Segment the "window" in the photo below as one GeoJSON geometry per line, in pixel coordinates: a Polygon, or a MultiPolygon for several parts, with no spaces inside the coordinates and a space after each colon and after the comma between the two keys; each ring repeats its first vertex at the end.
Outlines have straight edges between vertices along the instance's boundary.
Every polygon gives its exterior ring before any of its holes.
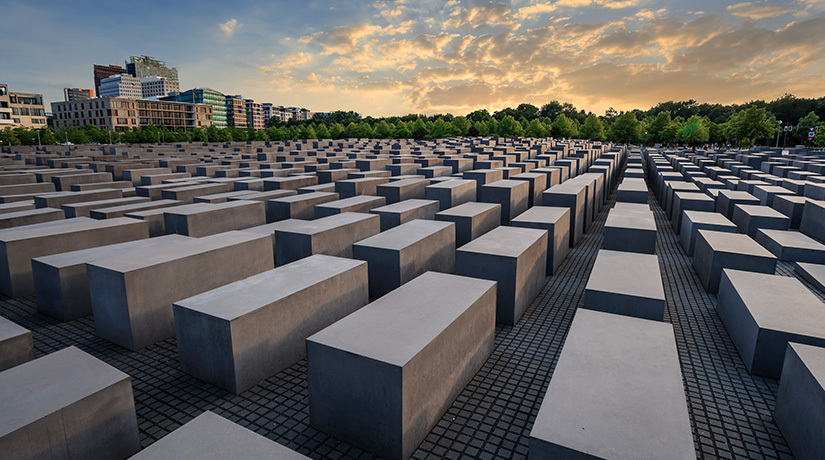
{"type": "Polygon", "coordinates": [[[13,122],[16,123],[20,123],[20,118],[13,118],[13,122]]]}
{"type": "Polygon", "coordinates": [[[20,115],[27,116],[31,115],[30,114],[29,109],[27,108],[20,108],[20,115]]]}
{"type": "Polygon", "coordinates": [[[118,102],[119,101],[111,101],[111,107],[116,108],[118,108],[119,107],[118,102]]]}
{"type": "Polygon", "coordinates": [[[12,114],[15,115],[19,115],[20,113],[19,114],[19,109],[15,107],[12,107],[12,114]]]}

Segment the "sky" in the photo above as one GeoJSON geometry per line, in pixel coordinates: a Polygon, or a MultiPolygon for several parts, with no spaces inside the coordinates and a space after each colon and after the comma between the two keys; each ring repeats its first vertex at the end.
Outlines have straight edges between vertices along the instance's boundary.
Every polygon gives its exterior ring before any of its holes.
{"type": "Polygon", "coordinates": [[[741,103],[757,99],[772,100],[788,92],[800,97],[825,97],[825,0],[730,2],[709,1],[595,0],[432,1],[428,0],[318,1],[167,1],[0,0],[0,80],[14,91],[43,93],[46,101],[61,101],[63,87],[93,87],[92,64],[124,64],[130,55],[151,55],[178,69],[182,89],[204,87],[278,105],[305,107],[313,111],[353,110],[365,116],[447,113],[458,115],[482,108],[493,111],[524,102],[539,106],[553,100],[572,103],[579,108],[602,115],[610,106],[617,110],[646,109],[661,101],[694,99],[700,102],[741,103]]]}

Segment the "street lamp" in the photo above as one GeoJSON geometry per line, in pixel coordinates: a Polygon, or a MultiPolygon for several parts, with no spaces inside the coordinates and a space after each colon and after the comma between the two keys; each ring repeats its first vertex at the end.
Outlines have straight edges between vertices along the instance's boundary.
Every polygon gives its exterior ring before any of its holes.
{"type": "Polygon", "coordinates": [[[782,132],[782,127],[783,121],[779,120],[777,120],[779,127],[779,128],[777,131],[776,140],[776,144],[775,148],[778,148],[778,144],[779,134],[781,130],[782,132]]]}
{"type": "Polygon", "coordinates": [[[792,130],[793,128],[793,126],[787,125],[784,130],[785,132],[783,142],[783,150],[786,146],[786,144],[788,132],[792,130]]]}

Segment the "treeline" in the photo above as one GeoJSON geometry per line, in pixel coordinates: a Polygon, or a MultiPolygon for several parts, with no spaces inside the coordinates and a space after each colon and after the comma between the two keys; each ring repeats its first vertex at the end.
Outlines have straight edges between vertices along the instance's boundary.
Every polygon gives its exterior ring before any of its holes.
{"type": "Polygon", "coordinates": [[[755,101],[740,105],[700,104],[693,100],[661,103],[646,111],[636,110],[620,113],[610,108],[602,117],[579,110],[571,104],[554,101],[539,107],[528,103],[491,113],[484,109],[474,111],[464,116],[411,114],[399,117],[362,117],[354,111],[338,111],[326,114],[316,114],[311,120],[282,122],[273,120],[265,129],[214,128],[174,131],[162,126],[151,126],[119,132],[102,130],[92,125],[54,129],[6,128],[0,132],[0,144],[8,145],[115,143],[265,141],[324,138],[431,139],[457,136],[540,137],[561,137],[629,143],[699,145],[703,144],[726,143],[743,148],[758,144],[769,145],[780,143],[825,146],[825,129],[820,129],[825,118],[825,98],[809,99],[786,95],[774,101],[755,101]],[[816,131],[816,137],[810,141],[807,134],[816,131]]]}

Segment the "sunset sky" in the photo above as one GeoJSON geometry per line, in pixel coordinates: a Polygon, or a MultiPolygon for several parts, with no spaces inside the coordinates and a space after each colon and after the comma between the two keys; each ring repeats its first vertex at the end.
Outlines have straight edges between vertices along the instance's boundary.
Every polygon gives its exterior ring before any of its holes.
{"type": "Polygon", "coordinates": [[[199,86],[279,105],[302,106],[314,111],[354,110],[364,115],[382,116],[412,113],[465,113],[481,107],[491,111],[525,102],[540,105],[556,98],[602,115],[609,106],[618,109],[647,108],[659,101],[691,99],[727,103],[776,98],[787,92],[803,97],[825,96],[825,0],[768,1],[732,3],[714,1],[578,0],[488,2],[407,0],[391,1],[220,2],[204,1],[0,1],[0,82],[9,84],[11,91],[43,92],[47,101],[62,100],[62,87],[93,87],[92,64],[123,64],[129,55],[148,54],[179,69],[182,90],[199,86]]]}

